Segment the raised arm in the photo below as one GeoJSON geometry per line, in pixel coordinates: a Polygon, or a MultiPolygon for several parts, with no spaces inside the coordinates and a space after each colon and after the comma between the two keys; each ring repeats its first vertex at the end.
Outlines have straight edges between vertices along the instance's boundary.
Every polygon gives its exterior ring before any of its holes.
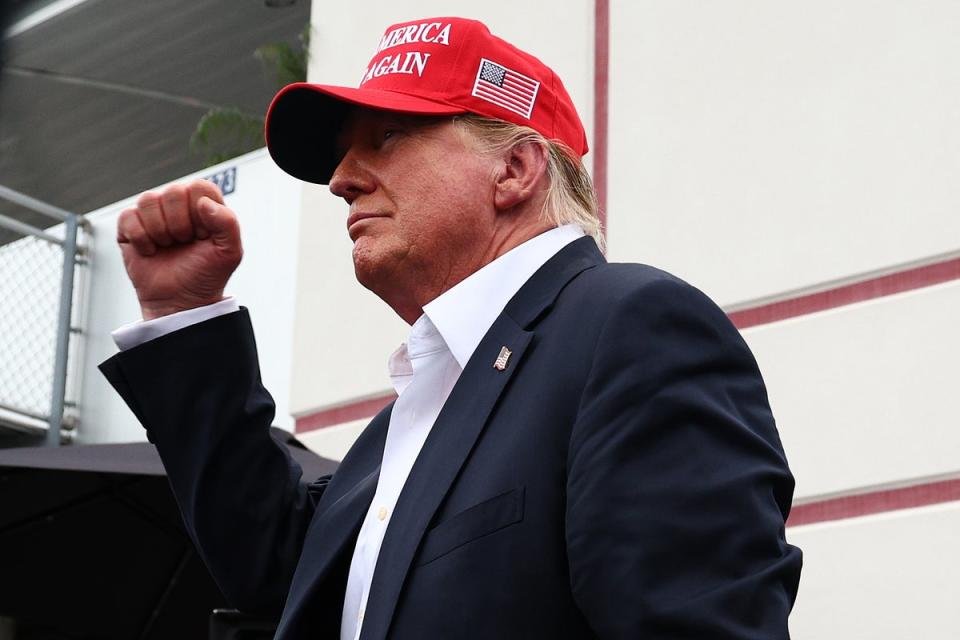
{"type": "MultiPolygon", "coordinates": [[[[187,528],[221,589],[234,606],[249,611],[279,614],[297,561],[305,532],[325,482],[306,487],[300,481],[301,469],[268,434],[275,410],[271,396],[262,386],[252,329],[245,309],[181,329],[122,352],[100,367],[140,420],[161,455],[187,528]]],[[[217,302],[242,255],[239,226],[235,213],[225,206],[217,187],[203,180],[140,196],[136,207],[122,212],[118,226],[118,241],[146,321],[217,302]]]]}

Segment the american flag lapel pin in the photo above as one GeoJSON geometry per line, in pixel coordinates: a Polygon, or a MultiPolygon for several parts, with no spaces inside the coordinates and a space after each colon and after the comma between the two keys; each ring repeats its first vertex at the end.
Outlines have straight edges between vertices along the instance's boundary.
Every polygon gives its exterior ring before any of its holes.
{"type": "Polygon", "coordinates": [[[513,352],[506,347],[507,346],[502,346],[498,356],[494,362],[493,367],[499,371],[503,371],[506,369],[508,361],[513,352]]]}

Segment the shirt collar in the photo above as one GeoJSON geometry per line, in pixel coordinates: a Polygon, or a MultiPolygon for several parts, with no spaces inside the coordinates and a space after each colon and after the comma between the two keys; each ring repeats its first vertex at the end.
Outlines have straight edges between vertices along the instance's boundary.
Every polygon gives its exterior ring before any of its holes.
{"type": "Polygon", "coordinates": [[[461,368],[465,368],[475,349],[509,301],[538,269],[569,243],[582,237],[584,233],[578,225],[569,224],[549,230],[521,244],[480,269],[423,307],[424,313],[437,329],[461,368]]]}
{"type": "Polygon", "coordinates": [[[445,341],[428,316],[422,315],[411,327],[407,342],[401,345],[390,357],[388,361],[388,368],[392,384],[398,395],[410,384],[416,371],[429,358],[448,349],[445,341]]]}

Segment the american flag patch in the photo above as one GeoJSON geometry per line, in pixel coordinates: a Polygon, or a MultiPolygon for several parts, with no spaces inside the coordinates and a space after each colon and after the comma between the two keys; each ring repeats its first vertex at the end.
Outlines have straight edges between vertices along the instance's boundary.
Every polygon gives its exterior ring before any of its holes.
{"type": "Polygon", "coordinates": [[[540,82],[485,59],[481,59],[480,65],[472,92],[472,96],[482,99],[519,114],[529,119],[539,90],[540,82]]]}

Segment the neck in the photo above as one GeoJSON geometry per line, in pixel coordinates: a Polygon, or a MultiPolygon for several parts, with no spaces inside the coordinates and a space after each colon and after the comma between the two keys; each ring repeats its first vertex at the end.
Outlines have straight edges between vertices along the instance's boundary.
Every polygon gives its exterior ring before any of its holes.
{"type": "Polygon", "coordinates": [[[471,275],[510,251],[531,239],[551,229],[552,225],[538,221],[533,224],[505,226],[496,230],[474,255],[465,257],[455,265],[451,265],[445,273],[440,274],[431,282],[420,280],[413,296],[398,296],[394,299],[382,298],[406,322],[411,325],[423,314],[423,307],[471,275]]]}

